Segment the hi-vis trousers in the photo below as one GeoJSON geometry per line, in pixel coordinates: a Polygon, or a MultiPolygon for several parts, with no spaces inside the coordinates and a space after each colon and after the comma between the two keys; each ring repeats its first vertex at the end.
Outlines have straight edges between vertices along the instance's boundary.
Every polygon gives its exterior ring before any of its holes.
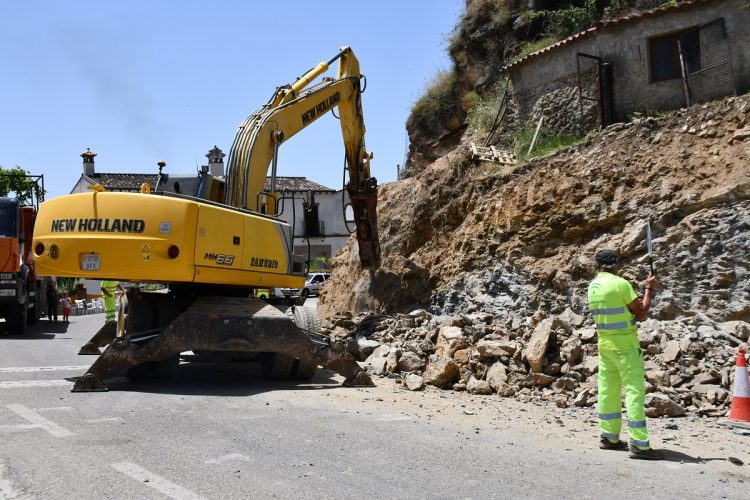
{"type": "Polygon", "coordinates": [[[644,364],[636,334],[618,334],[608,335],[599,333],[598,409],[602,436],[614,442],[618,441],[622,425],[621,402],[621,392],[624,388],[628,423],[628,430],[631,443],[642,449],[650,448],[644,405],[645,399],[644,364]]]}

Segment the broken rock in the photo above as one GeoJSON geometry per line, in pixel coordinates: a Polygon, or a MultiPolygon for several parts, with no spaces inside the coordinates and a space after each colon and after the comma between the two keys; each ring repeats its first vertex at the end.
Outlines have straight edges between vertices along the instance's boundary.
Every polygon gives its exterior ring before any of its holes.
{"type": "Polygon", "coordinates": [[[560,325],[561,322],[555,318],[547,318],[538,324],[528,342],[525,350],[525,354],[531,368],[531,372],[541,372],[544,358],[548,348],[549,342],[555,327],[560,325]]]}
{"type": "Polygon", "coordinates": [[[478,380],[472,376],[469,380],[466,387],[467,391],[472,394],[476,394],[485,395],[492,394],[493,390],[488,382],[484,380],[478,380]]]}
{"type": "Polygon", "coordinates": [[[410,391],[418,391],[422,390],[425,386],[425,382],[424,378],[418,375],[412,373],[408,373],[403,379],[405,387],[410,391]]]}
{"type": "Polygon", "coordinates": [[[453,359],[437,355],[431,355],[424,374],[425,383],[442,388],[450,388],[458,378],[459,374],[459,368],[453,359]]]}
{"type": "Polygon", "coordinates": [[[456,350],[467,347],[468,344],[463,334],[463,330],[459,327],[453,326],[442,326],[438,328],[437,335],[436,355],[447,357],[452,357],[456,350]]]}
{"type": "Polygon", "coordinates": [[[681,416],[685,415],[685,410],[678,404],[673,401],[666,395],[659,393],[651,393],[646,396],[645,404],[646,408],[646,415],[653,418],[662,416],[673,417],[681,416]]]}
{"type": "Polygon", "coordinates": [[[421,369],[424,365],[424,361],[416,354],[410,351],[405,351],[401,356],[398,361],[397,367],[399,371],[406,372],[413,372],[421,369]]]}

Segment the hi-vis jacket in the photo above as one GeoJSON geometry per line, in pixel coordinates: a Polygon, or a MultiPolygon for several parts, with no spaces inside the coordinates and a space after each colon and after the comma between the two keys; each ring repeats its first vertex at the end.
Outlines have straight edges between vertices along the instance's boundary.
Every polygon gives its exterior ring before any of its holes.
{"type": "Polygon", "coordinates": [[[604,336],[630,334],[637,334],[636,320],[627,305],[638,297],[628,281],[616,275],[606,272],[600,272],[590,284],[588,290],[588,300],[590,309],[600,337],[604,336]]]}

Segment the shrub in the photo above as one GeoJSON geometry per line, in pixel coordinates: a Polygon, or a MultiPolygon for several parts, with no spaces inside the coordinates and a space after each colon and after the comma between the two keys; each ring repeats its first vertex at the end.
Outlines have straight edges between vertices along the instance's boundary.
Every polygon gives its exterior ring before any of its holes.
{"type": "Polygon", "coordinates": [[[582,142],[584,138],[576,134],[561,133],[559,134],[549,134],[541,130],[534,147],[530,153],[529,149],[535,130],[535,125],[527,124],[517,130],[514,139],[514,147],[516,156],[519,164],[525,163],[529,159],[533,157],[543,156],[563,148],[571,146],[582,142]]]}
{"type": "Polygon", "coordinates": [[[516,61],[521,59],[532,53],[542,49],[551,45],[557,41],[553,36],[548,36],[537,40],[525,42],[521,42],[517,47],[517,54],[514,59],[516,61]]]}
{"type": "Polygon", "coordinates": [[[481,134],[488,132],[492,126],[501,104],[502,98],[506,88],[505,81],[498,80],[490,89],[481,96],[478,96],[473,106],[468,113],[468,126],[481,134]]]}
{"type": "Polygon", "coordinates": [[[437,135],[443,128],[445,123],[454,113],[458,104],[457,89],[458,78],[455,72],[443,70],[437,73],[434,78],[428,85],[423,95],[413,105],[409,119],[409,128],[413,126],[429,135],[437,135]]]}

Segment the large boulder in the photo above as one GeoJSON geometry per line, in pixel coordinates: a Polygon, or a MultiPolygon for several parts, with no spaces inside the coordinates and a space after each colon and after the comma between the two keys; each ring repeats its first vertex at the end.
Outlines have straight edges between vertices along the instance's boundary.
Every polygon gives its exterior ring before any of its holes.
{"type": "Polygon", "coordinates": [[[403,382],[404,386],[407,390],[414,391],[420,391],[425,387],[425,383],[424,378],[418,375],[410,373],[404,377],[403,382]]]}
{"type": "Polygon", "coordinates": [[[432,385],[441,388],[446,389],[452,387],[453,383],[458,379],[459,373],[459,368],[453,359],[444,356],[432,355],[429,359],[427,366],[423,375],[426,384],[432,385]]]}
{"type": "Polygon", "coordinates": [[[421,369],[424,365],[424,360],[418,355],[410,351],[407,351],[402,353],[402,354],[398,361],[397,369],[402,372],[413,372],[421,369]]]}
{"type": "Polygon", "coordinates": [[[466,387],[467,392],[471,394],[476,394],[485,395],[492,394],[493,390],[488,382],[484,380],[479,380],[472,376],[469,380],[466,387]]]}
{"type": "Polygon", "coordinates": [[[499,358],[508,354],[506,350],[502,346],[501,341],[481,339],[476,345],[476,350],[479,355],[479,359],[483,361],[486,360],[491,360],[499,358]]]}
{"type": "Polygon", "coordinates": [[[532,372],[541,372],[545,355],[547,351],[551,337],[555,329],[562,326],[562,322],[556,318],[548,318],[543,320],[538,324],[527,343],[524,353],[529,364],[532,372]]]}
{"type": "Polygon", "coordinates": [[[506,368],[502,363],[498,361],[491,366],[488,370],[485,378],[491,387],[495,392],[499,392],[507,384],[508,378],[506,368]]]}
{"type": "Polygon", "coordinates": [[[673,401],[666,395],[659,393],[651,393],[646,396],[645,404],[646,410],[646,415],[653,418],[662,416],[671,417],[676,417],[685,415],[685,410],[677,403],[673,401]]]}
{"type": "Polygon", "coordinates": [[[454,326],[444,326],[439,326],[437,333],[437,337],[436,354],[439,356],[448,357],[452,357],[456,350],[464,348],[468,346],[468,342],[461,328],[454,326]]]}

